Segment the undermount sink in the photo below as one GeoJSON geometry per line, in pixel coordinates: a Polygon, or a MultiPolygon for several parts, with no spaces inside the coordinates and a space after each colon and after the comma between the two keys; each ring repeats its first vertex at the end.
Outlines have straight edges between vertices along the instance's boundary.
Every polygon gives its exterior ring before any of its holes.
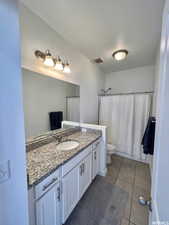
{"type": "Polygon", "coordinates": [[[68,140],[69,141],[64,141],[58,144],[56,148],[57,150],[64,151],[69,151],[74,149],[78,147],[79,146],[79,142],[78,141],[68,140]]]}

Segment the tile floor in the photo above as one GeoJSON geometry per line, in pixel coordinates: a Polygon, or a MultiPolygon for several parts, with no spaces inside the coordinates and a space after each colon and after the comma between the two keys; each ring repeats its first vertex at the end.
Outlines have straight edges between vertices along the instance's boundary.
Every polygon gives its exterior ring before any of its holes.
{"type": "Polygon", "coordinates": [[[111,165],[108,166],[108,172],[106,178],[108,181],[118,186],[129,193],[129,198],[125,211],[122,221],[122,225],[148,225],[148,208],[140,205],[138,202],[138,197],[141,195],[148,199],[150,196],[150,188],[151,184],[150,177],[150,173],[149,166],[146,164],[125,158],[115,155],[112,156],[112,161],[111,165]]]}

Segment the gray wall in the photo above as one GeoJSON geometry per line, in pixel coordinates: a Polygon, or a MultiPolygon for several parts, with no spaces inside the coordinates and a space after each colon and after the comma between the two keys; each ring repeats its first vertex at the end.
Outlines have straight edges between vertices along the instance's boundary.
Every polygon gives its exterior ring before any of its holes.
{"type": "Polygon", "coordinates": [[[10,174],[9,179],[0,184],[0,225],[28,225],[28,207],[27,197],[26,162],[23,119],[22,100],[22,92],[20,56],[20,34],[18,16],[19,16],[18,7],[18,0],[0,0],[0,11],[1,19],[0,28],[1,32],[0,39],[0,60],[1,64],[0,87],[0,141],[0,163],[10,161],[10,174]]]}
{"type": "Polygon", "coordinates": [[[106,75],[106,79],[105,84],[106,88],[112,87],[112,93],[119,93],[138,92],[153,91],[154,89],[155,71],[154,66],[147,66],[145,67],[140,67],[128,70],[116,72],[111,73],[106,75]]]}
{"type": "Polygon", "coordinates": [[[98,69],[97,65],[95,65],[87,58],[83,55],[66,41],[43,20],[39,17],[33,13],[27,8],[21,5],[20,10],[21,29],[22,51],[22,67],[34,71],[63,80],[68,81],[80,85],[80,95],[81,99],[80,104],[80,118],[82,122],[87,122],[91,123],[98,120],[98,99],[97,95],[100,89],[104,87],[104,76],[102,72],[98,69]],[[40,62],[34,57],[34,51],[37,49],[44,51],[49,48],[54,55],[60,55],[69,60],[70,60],[72,73],[68,74],[59,73],[51,69],[47,68],[40,62]]]}
{"type": "Polygon", "coordinates": [[[48,113],[52,111],[63,111],[63,118],[66,119],[66,96],[75,96],[78,92],[79,87],[76,85],[46,76],[27,70],[23,69],[22,71],[23,77],[23,101],[24,105],[25,127],[26,137],[29,137],[37,135],[49,130],[49,118],[48,113]]]}

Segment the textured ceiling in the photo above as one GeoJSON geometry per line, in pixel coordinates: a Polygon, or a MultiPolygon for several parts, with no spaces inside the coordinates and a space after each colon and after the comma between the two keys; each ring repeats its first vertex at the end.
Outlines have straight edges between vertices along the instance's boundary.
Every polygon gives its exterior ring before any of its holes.
{"type": "Polygon", "coordinates": [[[78,49],[91,60],[97,57],[100,57],[104,59],[104,63],[98,66],[106,73],[113,71],[123,70],[140,66],[154,64],[157,47],[160,39],[162,15],[162,11],[165,0],[101,0],[63,0],[59,1],[53,0],[44,1],[40,0],[22,0],[26,6],[43,19],[65,39],[78,49]],[[130,52],[126,60],[119,62],[112,60],[112,52],[121,48],[125,48],[130,52]]]}

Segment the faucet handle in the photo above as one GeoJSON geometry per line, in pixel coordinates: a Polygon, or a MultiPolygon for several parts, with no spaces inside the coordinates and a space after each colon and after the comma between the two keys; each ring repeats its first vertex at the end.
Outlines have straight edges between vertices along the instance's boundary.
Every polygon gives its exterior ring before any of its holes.
{"type": "Polygon", "coordinates": [[[58,136],[57,138],[58,142],[61,142],[62,140],[62,136],[58,136]]]}

